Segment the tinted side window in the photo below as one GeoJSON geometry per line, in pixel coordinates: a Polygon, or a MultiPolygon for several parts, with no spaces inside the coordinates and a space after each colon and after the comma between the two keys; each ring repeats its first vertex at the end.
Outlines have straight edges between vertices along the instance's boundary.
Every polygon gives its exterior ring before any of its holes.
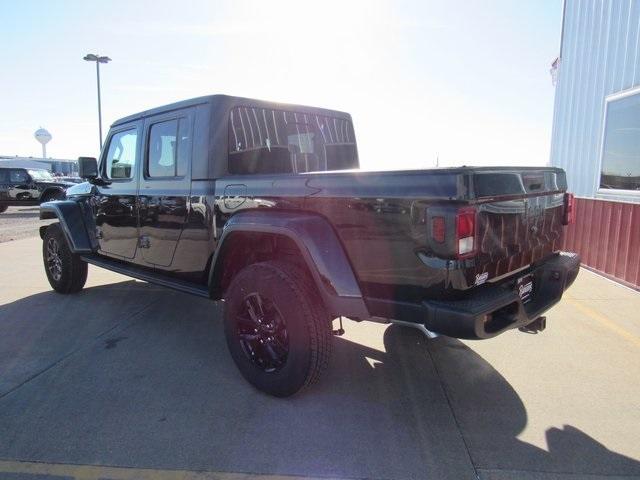
{"type": "Polygon", "coordinates": [[[177,158],[177,175],[182,176],[186,174],[188,169],[188,165],[191,157],[191,123],[188,118],[180,118],[178,126],[178,135],[177,158]]]}
{"type": "Polygon", "coordinates": [[[133,177],[135,169],[137,150],[137,129],[132,129],[116,133],[112,136],[110,141],[106,159],[106,173],[109,179],[129,179],[133,177]]]}
{"type": "Polygon", "coordinates": [[[22,183],[27,182],[29,181],[29,177],[27,173],[23,170],[10,170],[10,182],[15,183],[22,183]]]}
{"type": "Polygon", "coordinates": [[[9,178],[9,170],[7,169],[0,169],[0,183],[8,182],[9,178]]]}
{"type": "Polygon", "coordinates": [[[149,137],[147,173],[149,177],[167,177],[182,176],[186,174],[190,155],[191,136],[189,120],[184,118],[155,123],[150,128],[149,137]]]}
{"type": "Polygon", "coordinates": [[[147,172],[150,177],[168,177],[176,175],[176,158],[177,140],[178,120],[171,120],[154,124],[150,128],[148,152],[148,161],[147,172]]]}

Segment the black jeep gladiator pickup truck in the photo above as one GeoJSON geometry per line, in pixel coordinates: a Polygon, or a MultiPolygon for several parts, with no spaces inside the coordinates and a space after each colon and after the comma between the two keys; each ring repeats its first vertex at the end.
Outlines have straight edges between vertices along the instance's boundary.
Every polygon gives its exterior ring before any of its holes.
{"type": "Polygon", "coordinates": [[[88,263],[136,278],[215,300],[224,300],[224,329],[230,352],[242,375],[259,390],[285,397],[316,381],[329,359],[333,333],[332,320],[340,317],[416,326],[424,332],[471,339],[486,339],[513,328],[543,329],[543,313],[558,301],[579,272],[579,257],[561,251],[563,226],[573,220],[573,196],[567,193],[564,170],[556,168],[450,168],[413,171],[361,172],[351,115],[336,111],[213,94],[121,118],[112,125],[99,160],[82,156],[79,161],[81,176],[89,181],[67,189],[67,199],[41,204],[41,219],[57,218],[59,222],[42,228],[44,269],[52,287],[60,293],[78,292],[85,284],[88,263]]]}

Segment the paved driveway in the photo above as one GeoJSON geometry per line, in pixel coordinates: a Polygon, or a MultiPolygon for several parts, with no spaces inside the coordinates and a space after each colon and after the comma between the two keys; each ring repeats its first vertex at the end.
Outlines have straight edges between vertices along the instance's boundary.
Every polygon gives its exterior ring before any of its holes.
{"type": "Polygon", "coordinates": [[[43,221],[39,220],[39,206],[24,207],[20,207],[10,207],[4,212],[0,213],[0,243],[20,239],[37,236],[39,231],[39,227],[47,223],[52,223],[53,220],[43,221]]]}
{"type": "Polygon", "coordinates": [[[216,304],[90,267],[88,287],[78,295],[62,296],[50,291],[40,264],[40,240],[32,239],[0,243],[0,479],[90,478],[249,479],[254,475],[386,479],[532,479],[640,477],[640,294],[583,271],[564,301],[549,313],[547,332],[534,336],[513,331],[490,341],[466,342],[445,338],[427,340],[415,331],[384,325],[347,322],[345,337],[336,338],[332,364],[320,384],[289,400],[274,399],[257,392],[242,380],[227,352],[216,304]]]}

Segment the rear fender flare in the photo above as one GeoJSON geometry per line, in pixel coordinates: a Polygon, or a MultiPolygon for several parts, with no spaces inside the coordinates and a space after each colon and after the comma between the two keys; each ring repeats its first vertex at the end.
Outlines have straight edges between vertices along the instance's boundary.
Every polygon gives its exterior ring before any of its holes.
{"type": "Polygon", "coordinates": [[[233,248],[232,242],[227,242],[233,233],[240,232],[263,233],[281,235],[287,237],[297,246],[319,292],[330,313],[334,316],[344,316],[356,319],[365,319],[370,317],[355,275],[343,247],[330,223],[321,216],[303,212],[289,212],[275,211],[267,212],[263,210],[258,212],[244,212],[236,214],[226,223],[211,264],[209,276],[210,295],[215,296],[214,289],[216,275],[220,274],[221,259],[226,249],[233,248]]]}
{"type": "MultiPolygon", "coordinates": [[[[63,200],[64,201],[45,202],[40,205],[40,219],[58,219],[71,251],[74,253],[92,253],[97,250],[97,243],[94,236],[90,236],[85,222],[85,205],[75,201],[63,200]]],[[[43,237],[46,226],[40,228],[40,235],[43,237]]]]}

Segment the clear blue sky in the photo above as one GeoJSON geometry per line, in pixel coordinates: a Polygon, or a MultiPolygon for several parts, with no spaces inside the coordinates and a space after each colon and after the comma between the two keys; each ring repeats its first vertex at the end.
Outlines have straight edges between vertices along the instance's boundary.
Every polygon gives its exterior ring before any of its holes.
{"type": "Polygon", "coordinates": [[[544,164],[548,162],[554,93],[549,74],[550,63],[558,55],[562,0],[510,1],[322,1],[171,1],[97,1],[1,2],[2,42],[0,49],[0,155],[40,155],[40,148],[32,133],[42,125],[54,135],[48,147],[48,156],[67,158],[98,154],[95,66],[81,60],[89,52],[110,56],[114,61],[102,68],[103,124],[106,129],[114,119],[151,107],[209,93],[223,93],[332,108],[352,112],[364,168],[431,167],[438,153],[441,165],[478,164],[544,164]]]}

